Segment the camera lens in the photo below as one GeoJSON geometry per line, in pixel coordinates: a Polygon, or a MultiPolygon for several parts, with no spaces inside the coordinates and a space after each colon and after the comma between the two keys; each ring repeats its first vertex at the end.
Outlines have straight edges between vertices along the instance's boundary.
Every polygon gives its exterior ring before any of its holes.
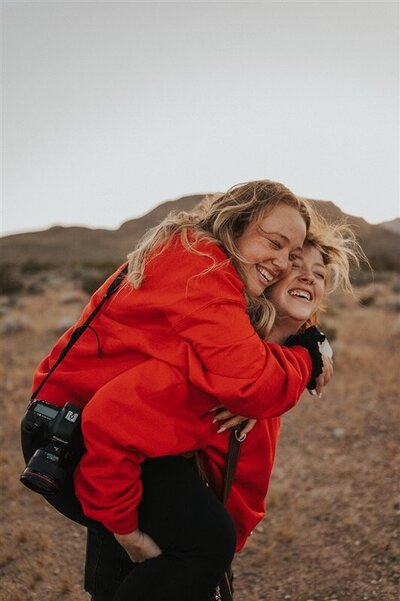
{"type": "Polygon", "coordinates": [[[20,479],[23,484],[27,487],[34,491],[47,496],[54,496],[59,493],[60,488],[59,483],[53,479],[47,474],[42,474],[33,470],[26,468],[22,474],[20,479]]]}
{"type": "Polygon", "coordinates": [[[41,494],[48,496],[53,496],[57,495],[67,475],[65,470],[60,465],[63,453],[63,449],[51,441],[46,447],[38,449],[34,454],[27,465],[20,478],[21,482],[30,489],[41,494]]]}

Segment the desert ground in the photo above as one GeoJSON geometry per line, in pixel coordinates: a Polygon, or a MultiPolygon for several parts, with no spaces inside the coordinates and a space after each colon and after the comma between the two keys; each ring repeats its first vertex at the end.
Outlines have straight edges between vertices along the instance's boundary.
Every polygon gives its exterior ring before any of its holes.
{"type": "MultiPolygon", "coordinates": [[[[356,289],[362,303],[340,295],[331,300],[325,323],[335,350],[335,375],[320,400],[305,393],[297,406],[282,418],[282,428],[277,457],[267,502],[269,511],[234,562],[237,601],[396,601],[400,598],[399,526],[400,512],[399,467],[400,463],[399,414],[400,278],[394,273],[377,273],[373,282],[370,275],[356,289]]],[[[27,275],[22,291],[0,297],[1,388],[1,471],[2,509],[0,571],[2,585],[0,601],[83,601],[88,598],[82,589],[85,531],[57,513],[38,496],[24,488],[18,480],[24,465],[19,447],[19,422],[29,398],[32,372],[63,330],[73,323],[88,297],[82,290],[82,279],[79,273],[73,276],[60,270],[27,275]]]]}

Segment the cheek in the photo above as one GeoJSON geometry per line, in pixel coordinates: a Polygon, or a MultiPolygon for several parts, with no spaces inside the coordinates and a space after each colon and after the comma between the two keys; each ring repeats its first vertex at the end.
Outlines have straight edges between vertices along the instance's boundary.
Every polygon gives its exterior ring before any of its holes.
{"type": "Polygon", "coordinates": [[[246,236],[242,236],[237,242],[236,245],[239,252],[243,257],[247,258],[249,252],[251,248],[251,242],[246,236]]]}
{"type": "Polygon", "coordinates": [[[261,249],[260,245],[253,241],[249,240],[244,242],[238,247],[240,252],[244,258],[250,261],[255,262],[259,259],[261,253],[261,249]]]}
{"type": "Polygon", "coordinates": [[[316,294],[315,297],[317,305],[319,305],[323,299],[325,292],[325,283],[321,281],[316,290],[316,294]]]}

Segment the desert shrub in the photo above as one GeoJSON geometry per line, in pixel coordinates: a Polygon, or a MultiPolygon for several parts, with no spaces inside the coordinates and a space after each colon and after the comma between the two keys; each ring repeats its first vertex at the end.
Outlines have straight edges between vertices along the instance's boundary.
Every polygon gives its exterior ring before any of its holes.
{"type": "Polygon", "coordinates": [[[0,294],[6,295],[7,294],[13,294],[19,292],[23,289],[23,282],[16,268],[8,264],[0,265],[0,294]]]}
{"type": "Polygon", "coordinates": [[[31,321],[29,318],[22,316],[21,317],[15,316],[10,316],[5,319],[1,325],[0,330],[0,335],[13,335],[22,332],[31,330],[31,321]]]}
{"type": "Polygon", "coordinates": [[[335,322],[330,318],[327,316],[322,316],[321,320],[320,321],[320,327],[323,332],[327,337],[329,342],[331,342],[337,339],[337,326],[335,322]]]}
{"type": "Polygon", "coordinates": [[[82,263],[74,265],[74,275],[76,276],[80,275],[82,290],[88,294],[93,294],[105,280],[111,276],[121,265],[108,262],[96,263],[82,262],[82,263]]]}
{"type": "Polygon", "coordinates": [[[39,262],[34,259],[29,259],[22,263],[20,269],[22,274],[33,274],[48,270],[54,268],[54,265],[48,262],[39,262]]]}
{"type": "Polygon", "coordinates": [[[43,283],[38,282],[34,281],[36,282],[30,282],[26,287],[26,292],[29,294],[34,295],[43,294],[45,290],[45,285],[44,287],[43,283]]]}
{"type": "Polygon", "coordinates": [[[398,293],[400,293],[400,281],[396,281],[395,283],[394,281],[392,288],[393,292],[398,293]]]}
{"type": "Polygon", "coordinates": [[[400,302],[398,301],[394,301],[386,304],[386,309],[388,309],[388,310],[396,313],[400,313],[400,302]]]}
{"type": "Polygon", "coordinates": [[[82,285],[82,289],[85,293],[90,294],[90,295],[94,293],[96,289],[100,286],[101,283],[100,278],[92,275],[85,275],[87,276],[83,276],[81,284],[82,285]]]}
{"type": "Polygon", "coordinates": [[[393,272],[391,271],[384,270],[382,271],[378,271],[374,273],[374,282],[377,283],[387,283],[390,285],[393,280],[393,272]]]}
{"type": "Polygon", "coordinates": [[[360,298],[360,305],[364,307],[372,306],[375,302],[376,300],[375,294],[369,294],[360,298]]]}
{"type": "Polygon", "coordinates": [[[100,271],[109,275],[113,273],[122,263],[117,263],[106,261],[96,263],[92,262],[82,261],[83,262],[73,264],[75,268],[80,268],[84,270],[93,270],[100,271]]]}
{"type": "Polygon", "coordinates": [[[111,275],[119,266],[119,264],[106,262],[100,263],[96,263],[81,261],[83,262],[76,262],[71,265],[69,271],[69,276],[72,281],[81,282],[84,291],[89,293],[94,291],[92,286],[90,283],[89,278],[93,278],[93,282],[95,285],[95,280],[99,282],[101,278],[105,279],[111,275]],[[88,280],[86,285],[87,287],[87,291],[83,286],[83,280],[88,280]]]}
{"type": "Polygon", "coordinates": [[[110,272],[102,272],[97,274],[93,273],[88,273],[82,277],[82,290],[86,293],[90,295],[94,293],[104,282],[109,276],[110,272]]]}
{"type": "Polygon", "coordinates": [[[400,271],[400,257],[395,255],[385,255],[383,256],[375,256],[369,257],[370,263],[373,270],[380,271],[393,271],[399,273],[400,271]]]}
{"type": "Polygon", "coordinates": [[[351,271],[351,281],[352,285],[357,287],[366,285],[372,283],[375,279],[375,275],[371,270],[364,270],[357,271],[351,271]]]}

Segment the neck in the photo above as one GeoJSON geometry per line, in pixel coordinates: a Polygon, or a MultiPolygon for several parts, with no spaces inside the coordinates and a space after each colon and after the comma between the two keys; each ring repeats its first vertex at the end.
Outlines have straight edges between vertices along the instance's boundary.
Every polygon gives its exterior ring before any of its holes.
{"type": "Polygon", "coordinates": [[[302,324],[301,322],[288,318],[281,318],[277,317],[276,321],[270,334],[268,337],[268,341],[280,344],[283,344],[289,336],[297,333],[302,324]]]}

